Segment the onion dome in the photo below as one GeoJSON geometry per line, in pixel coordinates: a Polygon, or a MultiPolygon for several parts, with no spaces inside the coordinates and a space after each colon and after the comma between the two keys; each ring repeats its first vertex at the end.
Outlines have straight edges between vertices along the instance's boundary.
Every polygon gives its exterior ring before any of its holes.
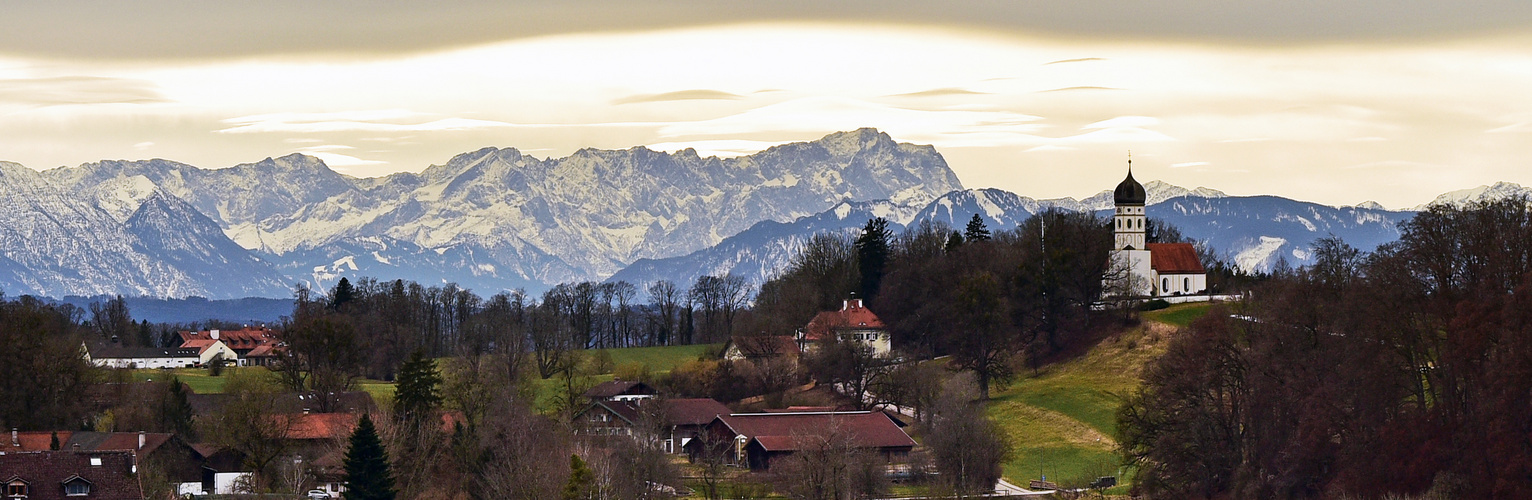
{"type": "Polygon", "coordinates": [[[1133,178],[1130,170],[1126,178],[1115,188],[1114,195],[1114,201],[1116,205],[1144,205],[1147,197],[1146,192],[1143,186],[1133,178]]]}

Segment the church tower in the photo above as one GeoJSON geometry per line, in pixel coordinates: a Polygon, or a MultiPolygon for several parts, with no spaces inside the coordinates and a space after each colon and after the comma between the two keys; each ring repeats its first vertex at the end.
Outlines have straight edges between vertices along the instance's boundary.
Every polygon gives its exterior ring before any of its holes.
{"type": "Polygon", "coordinates": [[[1114,224],[1115,250],[1146,250],[1145,227],[1145,205],[1147,196],[1144,187],[1133,178],[1131,170],[1131,157],[1128,162],[1129,171],[1127,176],[1114,190],[1114,224]]]}

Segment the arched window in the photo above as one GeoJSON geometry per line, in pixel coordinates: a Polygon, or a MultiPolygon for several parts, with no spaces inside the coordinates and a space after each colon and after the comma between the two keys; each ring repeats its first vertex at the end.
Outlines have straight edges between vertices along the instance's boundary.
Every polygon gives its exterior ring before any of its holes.
{"type": "Polygon", "coordinates": [[[1169,292],[1169,282],[1168,278],[1163,278],[1162,281],[1162,291],[1169,292]]]}
{"type": "Polygon", "coordinates": [[[1139,219],[1137,223],[1137,228],[1139,229],[1143,229],[1143,219],[1139,219]]]}
{"type": "Polygon", "coordinates": [[[1183,289],[1187,291],[1190,291],[1191,287],[1190,286],[1190,279],[1189,277],[1187,278],[1183,278],[1183,289]]]}

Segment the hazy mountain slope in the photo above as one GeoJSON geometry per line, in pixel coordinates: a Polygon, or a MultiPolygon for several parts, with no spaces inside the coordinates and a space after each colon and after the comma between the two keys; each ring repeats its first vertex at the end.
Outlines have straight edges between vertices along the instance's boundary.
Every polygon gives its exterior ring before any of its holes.
{"type": "Polygon", "coordinates": [[[277,297],[292,293],[291,284],[287,278],[226,237],[217,224],[180,199],[162,192],[156,192],[144,201],[124,224],[127,231],[137,237],[140,251],[167,263],[201,285],[205,292],[196,295],[215,298],[234,298],[258,296],[277,297]]]}

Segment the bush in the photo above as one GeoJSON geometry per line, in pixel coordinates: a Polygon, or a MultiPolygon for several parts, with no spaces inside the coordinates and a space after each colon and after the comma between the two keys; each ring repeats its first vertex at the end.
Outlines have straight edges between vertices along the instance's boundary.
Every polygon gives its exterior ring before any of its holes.
{"type": "Polygon", "coordinates": [[[589,367],[592,374],[605,374],[613,372],[614,361],[610,352],[605,350],[598,350],[590,359],[590,363],[589,367]]]}
{"type": "Polygon", "coordinates": [[[1142,311],[1153,311],[1167,308],[1171,305],[1169,302],[1163,299],[1154,299],[1143,303],[1138,307],[1142,311]]]}
{"type": "Polygon", "coordinates": [[[653,373],[649,366],[641,362],[634,361],[621,364],[616,367],[614,371],[614,378],[621,380],[640,381],[648,383],[653,383],[653,373]]]}
{"type": "Polygon", "coordinates": [[[215,377],[221,376],[223,372],[224,366],[224,362],[221,360],[215,360],[210,363],[208,367],[209,375],[215,377]]]}

